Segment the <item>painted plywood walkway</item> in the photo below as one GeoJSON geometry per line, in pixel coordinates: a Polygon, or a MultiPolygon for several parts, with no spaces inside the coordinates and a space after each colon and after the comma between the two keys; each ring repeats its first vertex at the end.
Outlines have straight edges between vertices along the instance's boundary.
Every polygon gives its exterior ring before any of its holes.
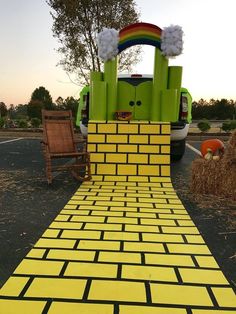
{"type": "MultiPolygon", "coordinates": [[[[166,163],[154,164],[158,169],[155,176],[155,169],[151,168],[154,176],[137,175],[127,175],[127,169],[115,175],[111,173],[120,165],[120,161],[113,156],[105,175],[97,174],[102,169],[98,166],[103,157],[100,152],[98,164],[93,165],[95,174],[92,181],[83,183],[18,267],[0,291],[0,314],[45,314],[86,314],[91,313],[106,314],[217,314],[236,313],[236,298],[234,293],[189,215],[174,191],[168,174],[160,176],[163,167],[167,167],[166,163]]],[[[158,142],[167,147],[166,137],[159,136],[158,142]]],[[[97,149],[100,144],[96,144],[92,136],[91,148],[97,149]]],[[[158,147],[159,153],[166,154],[167,148],[158,147]]],[[[143,164],[144,157],[141,163],[134,164],[137,172],[143,164]]],[[[136,144],[132,141],[132,147],[143,145],[138,138],[136,144]]],[[[116,137],[115,142],[116,150],[121,146],[116,137]]],[[[128,149],[129,143],[120,143],[128,149]]],[[[148,156],[149,163],[153,157],[148,156]]]]}

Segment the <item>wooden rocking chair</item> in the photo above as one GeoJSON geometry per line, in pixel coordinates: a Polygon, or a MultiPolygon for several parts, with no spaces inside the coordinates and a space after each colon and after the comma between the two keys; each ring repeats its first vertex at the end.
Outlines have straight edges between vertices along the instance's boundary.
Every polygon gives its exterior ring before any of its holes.
{"type": "Polygon", "coordinates": [[[46,163],[46,173],[48,184],[52,184],[52,171],[61,171],[70,170],[73,176],[80,181],[86,181],[91,179],[90,160],[90,154],[84,150],[85,144],[85,140],[79,141],[75,140],[72,117],[71,111],[52,111],[42,110],[43,137],[42,146],[45,159],[46,163]],[[60,158],[75,158],[75,162],[57,166],[52,166],[52,159],[57,159],[60,158]],[[77,147],[80,142],[82,146],[83,144],[83,148],[80,152],[77,147]]]}

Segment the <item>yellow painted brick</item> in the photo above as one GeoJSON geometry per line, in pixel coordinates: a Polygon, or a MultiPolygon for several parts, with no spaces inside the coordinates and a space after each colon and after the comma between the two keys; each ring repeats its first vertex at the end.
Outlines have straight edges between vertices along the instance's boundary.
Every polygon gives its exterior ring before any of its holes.
{"type": "Polygon", "coordinates": [[[126,135],[121,135],[115,134],[117,135],[107,135],[107,143],[119,143],[123,144],[128,142],[128,136],[126,135]]]}
{"type": "Polygon", "coordinates": [[[198,264],[200,267],[211,268],[219,268],[219,267],[215,259],[213,258],[215,257],[209,256],[195,256],[196,259],[198,264]]]}
{"type": "Polygon", "coordinates": [[[84,291],[86,284],[86,280],[78,279],[53,278],[35,278],[28,289],[25,294],[26,297],[50,298],[77,299],[82,299],[84,291]]]}
{"type": "Polygon", "coordinates": [[[134,144],[148,144],[148,136],[146,135],[130,135],[129,138],[129,143],[134,144]]]}
{"type": "Polygon", "coordinates": [[[118,266],[114,264],[110,264],[92,263],[86,263],[70,262],[67,267],[64,276],[69,276],[90,277],[97,277],[116,278],[117,276],[117,272],[118,266]]]}
{"type": "Polygon", "coordinates": [[[164,135],[150,135],[150,144],[170,144],[170,136],[164,135]]]}
{"type": "Polygon", "coordinates": [[[89,144],[88,142],[87,149],[88,151],[92,153],[92,152],[96,152],[97,150],[97,145],[95,144],[90,144],[92,143],[89,144]]]}
{"type": "Polygon", "coordinates": [[[72,223],[74,221],[78,222],[76,221],[81,222],[94,222],[92,223],[99,222],[104,222],[105,218],[106,217],[102,217],[86,216],[76,216],[78,215],[74,216],[71,219],[72,223]]]}
{"type": "Polygon", "coordinates": [[[166,267],[149,266],[131,265],[123,265],[122,267],[122,271],[121,278],[128,279],[145,280],[152,281],[152,280],[172,282],[178,282],[178,280],[175,274],[175,272],[174,268],[166,267]]]}
{"type": "Polygon", "coordinates": [[[166,204],[167,202],[165,198],[161,198],[160,196],[156,195],[151,198],[138,198],[139,203],[159,203],[166,204]]]}
{"type": "Polygon", "coordinates": [[[124,202],[120,202],[116,201],[117,202],[113,201],[96,201],[96,202],[95,204],[100,206],[101,205],[114,206],[112,207],[116,206],[121,207],[119,206],[124,206],[124,202]]]}
{"type": "Polygon", "coordinates": [[[60,230],[52,229],[48,229],[43,233],[42,237],[51,238],[57,238],[58,234],[59,234],[60,230]]]}
{"type": "Polygon", "coordinates": [[[70,219],[70,215],[61,215],[59,214],[55,219],[55,221],[68,221],[70,219]]]}
{"type": "Polygon", "coordinates": [[[205,242],[201,235],[186,235],[187,242],[190,243],[195,243],[204,244],[205,242]]]}
{"type": "MultiPolygon", "coordinates": [[[[61,302],[56,302],[54,301],[51,305],[48,314],[73,314],[71,313],[89,314],[93,313],[100,314],[113,314],[114,310],[113,309],[114,306],[110,304],[100,304],[92,303],[94,304],[85,303],[81,303],[61,302]]],[[[181,313],[175,313],[177,314],[183,314],[181,313]]]]}
{"type": "Polygon", "coordinates": [[[68,260],[93,261],[95,256],[95,251],[90,251],[72,250],[55,249],[51,249],[48,254],[47,257],[47,258],[52,259],[68,260]]]}
{"type": "Polygon", "coordinates": [[[150,155],[150,164],[169,164],[170,162],[170,156],[168,155],[150,155]]]}
{"type": "Polygon", "coordinates": [[[124,250],[126,251],[143,252],[157,252],[161,253],[166,251],[165,250],[162,244],[157,243],[139,242],[124,242],[124,250]]]}
{"type": "Polygon", "coordinates": [[[179,200],[175,199],[171,200],[173,199],[169,199],[169,203],[172,204],[180,204],[183,203],[179,200]]]}
{"type": "Polygon", "coordinates": [[[87,205],[91,205],[94,203],[92,201],[84,200],[79,200],[75,201],[71,200],[67,203],[70,204],[85,205],[85,204],[87,205]]]}
{"type": "Polygon", "coordinates": [[[114,144],[98,144],[97,148],[97,152],[116,152],[116,145],[114,144]]]}
{"type": "Polygon", "coordinates": [[[86,200],[98,201],[96,200],[105,201],[110,201],[111,199],[111,197],[103,196],[88,196],[87,195],[86,200]]]}
{"type": "Polygon", "coordinates": [[[91,286],[88,297],[88,300],[98,300],[115,301],[138,302],[146,302],[146,294],[145,287],[144,283],[137,282],[121,281],[116,280],[114,281],[108,280],[110,281],[102,280],[93,280],[91,286]]]}
{"type": "Polygon", "coordinates": [[[64,262],[55,261],[35,260],[24,259],[16,269],[13,274],[20,274],[29,275],[27,274],[34,275],[59,275],[62,268],[64,264],[64,262]]]}
{"type": "Polygon", "coordinates": [[[98,261],[101,262],[107,262],[124,263],[141,263],[141,255],[138,253],[119,252],[100,252],[99,255],[98,261]]]}
{"type": "Polygon", "coordinates": [[[101,233],[100,231],[96,231],[74,230],[64,230],[61,235],[61,238],[79,239],[100,239],[101,233]]]}
{"type": "Polygon", "coordinates": [[[224,288],[212,287],[212,290],[215,297],[220,307],[235,307],[236,309],[236,295],[233,290],[232,288],[224,288]]]}
{"type": "Polygon", "coordinates": [[[170,166],[163,166],[163,165],[159,168],[161,168],[161,176],[170,176],[170,166]]]}
{"type": "Polygon", "coordinates": [[[106,211],[108,210],[108,206],[99,206],[95,205],[89,206],[82,206],[84,205],[80,206],[80,209],[87,208],[85,209],[96,211],[106,211]]]}
{"type": "Polygon", "coordinates": [[[97,174],[102,174],[106,175],[107,174],[111,174],[115,175],[116,173],[116,165],[112,164],[98,164],[97,167],[97,174]]]}
{"type": "Polygon", "coordinates": [[[29,253],[28,252],[27,257],[32,258],[42,258],[46,251],[45,249],[33,249],[35,248],[31,249],[29,253]]]}
{"type": "Polygon", "coordinates": [[[142,153],[151,153],[156,154],[160,152],[160,147],[157,145],[139,145],[139,152],[142,153]]]}
{"type": "Polygon", "coordinates": [[[109,124],[98,124],[98,133],[115,133],[116,135],[117,131],[117,125],[115,124],[111,124],[107,123],[109,124]]]}
{"type": "Polygon", "coordinates": [[[190,220],[191,219],[189,215],[185,215],[169,214],[159,214],[159,218],[166,219],[177,219],[182,220],[182,219],[186,220],[190,220]]]}
{"type": "Polygon", "coordinates": [[[50,226],[50,228],[67,229],[81,229],[82,225],[82,223],[70,222],[56,222],[54,221],[50,226]]]}
{"type": "Polygon", "coordinates": [[[122,224],[118,224],[110,223],[112,224],[107,223],[101,224],[95,223],[97,224],[90,223],[86,223],[85,228],[83,229],[88,230],[101,230],[106,231],[104,230],[117,231],[121,231],[122,229],[122,224]]]}
{"type": "Polygon", "coordinates": [[[154,307],[147,306],[143,306],[137,305],[139,306],[129,305],[120,305],[119,307],[120,309],[119,314],[162,314],[185,314],[187,313],[185,309],[177,308],[171,308],[154,306],[154,307]]]}
{"type": "Polygon", "coordinates": [[[88,134],[88,143],[104,143],[105,141],[105,135],[101,134],[88,134]]]}
{"type": "Polygon", "coordinates": [[[179,243],[183,243],[184,241],[181,235],[164,234],[148,233],[144,233],[143,236],[143,241],[158,242],[166,242],[179,243]]]}
{"type": "Polygon", "coordinates": [[[195,269],[180,269],[179,267],[179,271],[184,283],[190,283],[209,284],[228,284],[228,282],[223,274],[221,270],[215,270],[195,269]]]}
{"type": "Polygon", "coordinates": [[[121,217],[108,217],[108,218],[107,222],[110,223],[116,223],[120,224],[118,223],[125,224],[137,224],[138,222],[137,218],[133,218],[121,217]]]}
{"type": "Polygon", "coordinates": [[[39,239],[37,243],[36,242],[35,247],[46,248],[73,248],[75,244],[76,241],[75,240],[63,239],[49,239],[41,238],[43,239],[39,239]]]}
{"type": "Polygon", "coordinates": [[[113,211],[117,211],[122,212],[122,213],[121,217],[123,214],[123,212],[131,212],[129,211],[133,212],[136,212],[137,210],[137,208],[133,207],[134,208],[130,207],[126,207],[122,206],[112,207],[111,205],[110,210],[113,211]]]}
{"type": "Polygon", "coordinates": [[[164,134],[170,134],[171,130],[170,125],[162,125],[161,128],[161,133],[164,134]]]}
{"type": "Polygon", "coordinates": [[[171,210],[169,209],[161,209],[145,208],[140,208],[140,212],[143,213],[171,213],[171,210]]]}
{"type": "Polygon", "coordinates": [[[141,218],[141,224],[147,225],[151,225],[168,226],[175,226],[175,221],[173,220],[157,219],[149,219],[141,218]]]}
{"type": "Polygon", "coordinates": [[[98,196],[110,196],[115,197],[113,196],[118,197],[124,197],[125,193],[126,192],[100,192],[99,191],[98,196]]]}
{"type": "Polygon", "coordinates": [[[194,267],[195,265],[192,260],[191,256],[186,255],[166,254],[145,254],[145,260],[146,264],[162,265],[179,266],[190,266],[194,267]]]}
{"type": "Polygon", "coordinates": [[[129,217],[145,218],[156,218],[156,214],[154,213],[144,213],[140,212],[136,213],[132,212],[127,212],[126,216],[129,217]]]}
{"type": "Polygon", "coordinates": [[[162,228],[164,233],[168,233],[185,234],[199,234],[199,232],[197,228],[195,227],[179,227],[175,226],[177,227],[164,227],[162,228]]]}
{"type": "Polygon", "coordinates": [[[194,309],[196,310],[192,309],[192,314],[232,314],[233,312],[229,310],[212,310],[206,309],[208,310],[194,309]]]}
{"type": "MultiPolygon", "coordinates": [[[[126,224],[125,227],[125,231],[138,232],[159,232],[159,230],[158,226],[141,225],[132,225],[126,224]]],[[[127,213],[128,215],[128,212],[127,213]]]]}
{"type": "MultiPolygon", "coordinates": [[[[66,205],[65,204],[64,209],[76,209],[77,207],[77,205],[66,205]]],[[[77,193],[76,192],[76,194],[77,194],[77,193]]],[[[83,193],[83,195],[84,195],[84,194],[83,193]]]]}
{"type": "Polygon", "coordinates": [[[182,227],[182,226],[185,227],[195,227],[195,225],[193,221],[191,220],[178,220],[178,224],[182,227]]]}
{"type": "MultiPolygon", "coordinates": [[[[25,286],[29,279],[29,277],[17,277],[11,276],[0,290],[0,295],[3,296],[19,296],[19,295],[25,286]]],[[[1,313],[3,313],[2,311],[1,313]]]]}
{"type": "Polygon", "coordinates": [[[46,304],[46,300],[44,303],[44,301],[20,300],[7,300],[1,299],[0,302],[0,313],[9,314],[13,314],[18,313],[16,314],[30,314],[34,313],[35,314],[39,314],[43,313],[43,310],[46,304]],[[17,312],[16,311],[17,308],[17,312]]]}
{"type": "Polygon", "coordinates": [[[140,133],[143,134],[159,134],[160,132],[160,125],[158,125],[152,124],[154,125],[148,124],[150,125],[140,125],[140,133]]]}
{"type": "Polygon", "coordinates": [[[167,244],[167,246],[169,250],[170,253],[180,253],[185,254],[183,253],[192,254],[206,254],[211,255],[211,254],[207,246],[206,245],[184,244],[167,244]]]}
{"type": "Polygon", "coordinates": [[[128,153],[132,152],[136,153],[134,152],[138,152],[138,145],[124,144],[125,145],[119,144],[118,147],[118,152],[128,153]]]}
{"type": "Polygon", "coordinates": [[[96,169],[96,164],[92,163],[91,164],[91,174],[93,175],[97,174],[96,169]]]}
{"type": "Polygon", "coordinates": [[[167,146],[161,145],[161,153],[164,154],[169,154],[170,152],[170,146],[167,146]]]}
{"type": "Polygon", "coordinates": [[[118,127],[118,133],[131,134],[133,133],[136,134],[138,133],[138,125],[124,124],[119,124],[118,127]]]}
{"type": "Polygon", "coordinates": [[[148,162],[148,155],[146,154],[129,154],[128,157],[128,163],[144,164],[147,164],[148,162]]]}
{"type": "Polygon", "coordinates": [[[96,127],[98,126],[95,124],[89,123],[88,126],[88,133],[97,133],[96,127]]]}
{"type": "Polygon", "coordinates": [[[213,305],[209,295],[205,287],[191,286],[186,286],[166,284],[158,284],[152,283],[150,284],[152,300],[155,303],[174,304],[178,305],[207,306],[211,306],[213,305]]]}
{"type": "MultiPolygon", "coordinates": [[[[128,181],[127,180],[127,177],[125,176],[119,176],[117,175],[115,176],[116,182],[121,182],[119,181],[124,182],[128,181]]],[[[105,175],[107,176],[104,176],[104,181],[114,181],[114,175],[109,176],[105,175]]]]}
{"type": "Polygon", "coordinates": [[[118,174],[121,175],[137,175],[137,166],[135,165],[118,165],[118,174]]]}
{"type": "Polygon", "coordinates": [[[118,241],[103,241],[105,240],[99,241],[86,240],[82,240],[79,242],[78,249],[86,249],[103,250],[107,250],[116,251],[120,250],[120,242],[118,241]]]}
{"type": "Polygon", "coordinates": [[[124,232],[105,232],[104,235],[104,239],[107,240],[126,240],[135,241],[139,241],[139,237],[138,233],[124,232]]]}
{"type": "Polygon", "coordinates": [[[118,153],[114,154],[110,153],[112,154],[107,154],[106,157],[106,162],[117,163],[126,163],[127,161],[127,155],[125,154],[120,154],[118,153]]]}
{"type": "Polygon", "coordinates": [[[90,161],[93,162],[104,162],[105,160],[105,155],[102,153],[92,153],[90,156],[90,161]]]}
{"type": "Polygon", "coordinates": [[[139,182],[148,182],[148,177],[144,176],[129,176],[128,179],[128,181],[139,182]]]}
{"type": "Polygon", "coordinates": [[[109,211],[93,210],[91,214],[93,216],[114,216],[123,217],[123,213],[118,211],[116,212],[110,211],[109,209],[109,211]]]}
{"type": "Polygon", "coordinates": [[[160,173],[159,166],[149,165],[139,165],[138,168],[138,174],[141,175],[147,175],[145,176],[154,175],[159,175],[160,173]]]}

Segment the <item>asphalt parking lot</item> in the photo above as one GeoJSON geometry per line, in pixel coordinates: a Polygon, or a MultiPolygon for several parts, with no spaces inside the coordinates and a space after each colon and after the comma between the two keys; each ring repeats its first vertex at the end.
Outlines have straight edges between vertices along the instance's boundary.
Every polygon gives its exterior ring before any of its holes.
{"type": "MultiPolygon", "coordinates": [[[[48,186],[44,171],[44,162],[41,150],[40,139],[16,138],[0,138],[0,257],[0,286],[4,283],[14,270],[15,268],[32,247],[50,223],[61,210],[78,188],[80,184],[69,173],[60,173],[54,180],[52,185],[48,186]]],[[[179,163],[172,163],[171,167],[173,184],[182,200],[203,236],[205,240],[231,284],[236,287],[236,260],[235,256],[236,250],[236,231],[226,227],[229,212],[218,211],[213,209],[208,205],[204,208],[198,206],[189,196],[189,190],[188,185],[189,181],[191,161],[196,157],[196,153],[187,147],[185,157],[179,163]]],[[[197,149],[200,143],[195,142],[189,143],[197,149]]]]}

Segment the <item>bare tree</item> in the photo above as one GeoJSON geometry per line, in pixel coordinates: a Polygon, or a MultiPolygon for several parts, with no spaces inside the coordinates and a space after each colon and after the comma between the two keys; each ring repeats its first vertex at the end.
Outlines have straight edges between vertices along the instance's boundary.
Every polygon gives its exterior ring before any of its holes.
{"type": "MultiPolygon", "coordinates": [[[[62,56],[60,64],[67,73],[76,73],[80,84],[88,83],[90,71],[100,71],[102,68],[102,63],[98,56],[98,48],[96,42],[97,34],[105,27],[119,30],[130,24],[138,22],[139,16],[134,0],[45,0],[53,10],[51,14],[53,18],[53,35],[58,38],[61,45],[58,50],[62,56]]],[[[130,70],[140,59],[140,47],[136,46],[120,54],[119,70],[130,70]]]]}

